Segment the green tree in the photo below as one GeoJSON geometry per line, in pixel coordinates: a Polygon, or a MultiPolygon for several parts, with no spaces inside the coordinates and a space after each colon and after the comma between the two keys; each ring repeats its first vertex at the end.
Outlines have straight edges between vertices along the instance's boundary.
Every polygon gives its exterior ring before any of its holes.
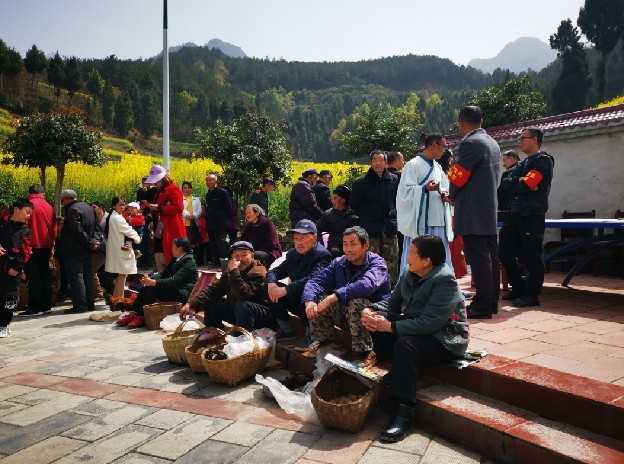
{"type": "Polygon", "coordinates": [[[68,91],[71,103],[76,92],[82,88],[82,80],[79,67],[78,59],[76,57],[72,57],[65,63],[65,87],[68,91]]]}
{"type": "Polygon", "coordinates": [[[256,187],[260,178],[271,177],[277,182],[285,182],[289,180],[292,157],[285,134],[285,125],[281,122],[275,122],[267,116],[253,111],[248,112],[228,123],[219,120],[212,128],[195,131],[197,141],[200,146],[199,157],[210,158],[223,169],[223,184],[231,188],[240,205],[247,198],[256,187]]]}
{"type": "Polygon", "coordinates": [[[471,100],[470,104],[477,105],[484,111],[484,127],[488,127],[514,123],[541,117],[546,113],[546,106],[543,95],[539,92],[533,89],[528,76],[523,76],[516,79],[512,79],[500,85],[484,88],[471,100]]]}
{"type": "Polygon", "coordinates": [[[157,116],[157,108],[153,96],[149,93],[144,93],[141,97],[140,103],[141,105],[141,110],[139,114],[137,114],[136,123],[138,129],[144,137],[149,138],[157,128],[158,121],[157,116]]]}
{"type": "Polygon", "coordinates": [[[569,18],[561,22],[556,33],[550,36],[550,47],[558,51],[558,56],[562,62],[562,67],[552,92],[553,108],[560,113],[566,113],[581,109],[585,107],[588,93],[591,83],[589,68],[586,54],[580,39],[580,34],[569,18]]]}
{"type": "Polygon", "coordinates": [[[120,136],[125,137],[132,128],[134,124],[134,120],[131,102],[127,93],[124,93],[116,99],[114,110],[114,116],[113,125],[115,130],[120,136]]]}
{"type": "Polygon", "coordinates": [[[395,107],[388,103],[370,105],[366,103],[359,105],[348,118],[341,120],[331,135],[331,140],[339,145],[344,152],[350,156],[355,157],[365,155],[374,149],[379,149],[391,151],[400,151],[407,155],[416,153],[419,145],[418,134],[423,125],[422,116],[418,108],[420,99],[415,93],[410,93],[403,105],[395,107]]]}
{"type": "Polygon", "coordinates": [[[101,98],[103,94],[105,83],[99,72],[95,68],[91,68],[88,74],[86,84],[86,88],[94,97],[101,98]]]}
{"type": "Polygon", "coordinates": [[[106,81],[103,93],[102,102],[102,115],[105,127],[112,130],[113,124],[115,103],[116,99],[113,88],[109,81],[106,81]]]}
{"type": "Polygon", "coordinates": [[[24,65],[27,71],[32,77],[32,82],[33,88],[37,74],[43,73],[47,67],[48,62],[46,57],[43,51],[39,50],[36,45],[33,45],[26,54],[24,61],[24,65]]]}
{"type": "Polygon", "coordinates": [[[65,68],[64,61],[57,51],[50,61],[48,67],[48,82],[54,86],[55,90],[55,94],[57,98],[57,103],[60,96],[61,91],[61,87],[65,85],[66,80],[65,75],[65,68]]]}
{"type": "Polygon", "coordinates": [[[102,165],[105,160],[101,146],[101,133],[90,130],[81,116],[75,113],[39,113],[22,119],[15,132],[7,138],[4,149],[9,156],[9,162],[16,166],[26,166],[40,169],[40,182],[45,186],[45,167],[54,167],[56,172],[55,201],[56,212],[60,212],[60,195],[63,188],[66,166],[70,161],[92,165],[102,165]]]}
{"type": "Polygon", "coordinates": [[[600,101],[603,101],[605,97],[606,77],[606,71],[607,58],[618,42],[624,35],[624,1],[620,0],[585,0],[584,6],[580,9],[577,23],[583,33],[601,54],[601,58],[598,64],[597,71],[597,76],[598,96],[600,101]]]}

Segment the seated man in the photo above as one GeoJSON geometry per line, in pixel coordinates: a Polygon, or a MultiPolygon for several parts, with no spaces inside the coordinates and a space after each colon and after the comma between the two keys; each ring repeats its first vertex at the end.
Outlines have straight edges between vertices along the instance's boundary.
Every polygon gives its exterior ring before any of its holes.
{"type": "Polygon", "coordinates": [[[395,442],[401,440],[407,433],[412,422],[416,384],[421,374],[421,368],[444,363],[463,356],[468,345],[469,329],[463,296],[450,269],[445,263],[445,244],[438,236],[425,235],[411,241],[408,256],[409,272],[404,272],[389,298],[362,310],[362,324],[373,336],[375,351],[380,359],[391,358],[393,363],[389,377],[393,395],[399,403],[397,415],[379,439],[385,442],[395,442]]]}
{"type": "Polygon", "coordinates": [[[145,276],[141,280],[142,287],[136,299],[132,304],[131,313],[119,319],[117,325],[132,328],[144,327],[143,307],[158,301],[174,301],[185,303],[197,280],[198,275],[196,263],[194,258],[190,241],[186,238],[175,238],[172,244],[172,252],[173,258],[162,273],[157,273],[149,277],[145,276]]]}
{"type": "Polygon", "coordinates": [[[332,257],[328,250],[317,242],[317,229],[315,223],[309,220],[303,219],[298,222],[293,229],[289,230],[292,235],[294,247],[287,252],[285,259],[281,264],[270,271],[267,276],[269,298],[271,311],[277,319],[281,332],[278,336],[291,336],[292,333],[288,323],[288,311],[303,317],[304,312],[301,298],[306,281],[319,270],[328,265],[332,257]],[[288,285],[283,285],[279,281],[287,278],[291,281],[288,285]]]}
{"type": "Polygon", "coordinates": [[[180,311],[182,318],[198,311],[204,311],[204,322],[205,326],[221,327],[224,320],[251,330],[264,327],[271,327],[275,324],[269,309],[265,286],[265,280],[267,273],[266,267],[259,261],[255,259],[253,246],[249,242],[239,241],[230,246],[227,267],[220,278],[194,296],[180,311]]]}
{"type": "Polygon", "coordinates": [[[332,341],[334,325],[348,328],[351,334],[351,360],[364,363],[362,365],[374,364],[375,357],[371,335],[363,326],[361,320],[361,312],[365,308],[388,297],[390,293],[390,279],[387,266],[383,258],[369,250],[369,238],[367,233],[362,227],[356,226],[343,231],[343,246],[344,256],[334,259],[329,266],[319,272],[306,283],[303,294],[306,314],[310,323],[310,332],[312,343],[308,351],[312,353],[323,343],[332,341]]]}

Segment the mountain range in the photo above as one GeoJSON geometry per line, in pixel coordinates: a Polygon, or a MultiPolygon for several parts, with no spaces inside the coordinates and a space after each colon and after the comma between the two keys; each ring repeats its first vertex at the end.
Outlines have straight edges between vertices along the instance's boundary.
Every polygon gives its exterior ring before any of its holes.
{"type": "MultiPolygon", "coordinates": [[[[215,38],[207,42],[204,46],[210,49],[217,49],[224,53],[227,56],[234,58],[244,58],[248,55],[238,46],[222,40],[217,38],[215,38]]],[[[182,44],[175,46],[169,48],[170,53],[174,53],[186,47],[191,48],[200,46],[192,42],[187,42],[182,44]]]]}
{"type": "Polygon", "coordinates": [[[515,73],[531,70],[538,72],[556,59],[556,52],[550,48],[548,44],[539,39],[531,37],[522,37],[505,45],[501,51],[494,57],[490,58],[478,58],[470,61],[469,65],[484,72],[489,73],[493,72],[496,68],[507,69],[515,73]]]}

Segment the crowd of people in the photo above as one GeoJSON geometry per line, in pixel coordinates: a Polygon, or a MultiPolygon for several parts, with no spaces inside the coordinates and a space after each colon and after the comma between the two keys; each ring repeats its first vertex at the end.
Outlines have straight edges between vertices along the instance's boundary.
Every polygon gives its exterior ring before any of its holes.
{"type": "Polygon", "coordinates": [[[63,285],[73,304],[66,312],[77,313],[92,310],[96,296],[103,288],[110,306],[128,309],[116,324],[134,328],[144,325],[143,306],[159,301],[182,302],[181,317],[202,313],[205,324],[219,327],[224,320],[251,330],[266,327],[275,328],[280,339],[295,336],[289,320],[296,316],[305,325],[308,341],[306,355],[313,356],[323,344],[335,341],[335,325],[350,335],[348,359],[368,367],[380,359],[392,359],[393,369],[387,380],[400,407],[381,440],[400,440],[410,427],[417,379],[422,368],[462,357],[469,343],[468,318],[491,318],[498,308],[500,280],[500,254],[512,287],[510,294],[517,306],[536,306],[544,275],[540,251],[554,159],[541,150],[543,133],[537,129],[523,130],[518,146],[527,156],[522,162],[514,151],[501,156],[499,145],[481,127],[483,116],[479,107],[468,106],[460,111],[458,125],[462,139],[452,154],[442,134],[423,136],[423,150],[406,163],[401,152],[371,151],[369,170],[351,186],[340,185],[331,191],[332,173],[308,168],[292,188],[289,207],[292,248],[283,253],[276,228],[271,219],[270,194],[276,182],[265,178],[244,207],[244,224],[239,232],[238,208],[230,191],[219,185],[218,175],[207,174],[205,202],[194,195],[190,181],[178,186],[163,166],[153,166],[132,203],[126,204],[123,198],[114,197],[108,209],[99,203],[87,204],[72,190],[62,191],[63,221],[58,224],[40,186],[31,186],[29,199],[17,200],[0,228],[0,336],[7,336],[16,301],[17,279],[28,278],[28,314],[45,313],[52,307],[51,280],[48,263],[54,254],[61,266],[63,285]],[[469,306],[457,283],[457,241],[461,239],[476,291],[469,306]],[[201,264],[220,266],[222,275],[211,284],[192,294],[201,264]],[[125,297],[127,286],[139,294],[131,302],[125,297]],[[138,269],[152,267],[155,272],[140,276],[138,269]],[[497,227],[502,225],[499,250],[497,227]],[[501,161],[508,170],[501,177],[501,161]]]}

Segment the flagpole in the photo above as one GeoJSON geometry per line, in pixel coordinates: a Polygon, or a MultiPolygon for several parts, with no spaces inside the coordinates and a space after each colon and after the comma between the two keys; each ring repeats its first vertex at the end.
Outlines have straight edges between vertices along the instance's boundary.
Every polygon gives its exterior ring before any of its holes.
{"type": "Polygon", "coordinates": [[[168,171],[170,166],[170,151],[169,128],[169,60],[168,39],[167,35],[168,29],[168,21],[167,0],[164,0],[163,17],[163,128],[162,132],[163,138],[163,165],[168,171]]]}

